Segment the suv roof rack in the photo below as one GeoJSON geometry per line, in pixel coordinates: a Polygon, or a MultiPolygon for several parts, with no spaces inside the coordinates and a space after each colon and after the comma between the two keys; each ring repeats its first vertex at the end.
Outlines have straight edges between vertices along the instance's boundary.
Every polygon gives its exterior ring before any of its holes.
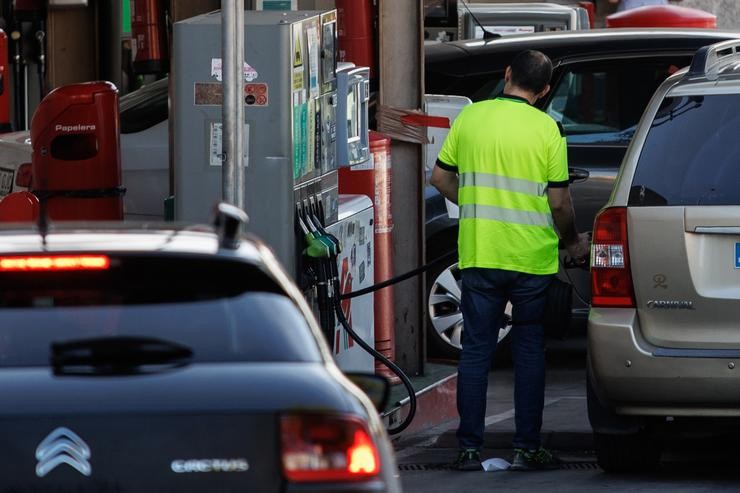
{"type": "Polygon", "coordinates": [[[715,80],[719,76],[719,72],[728,65],[734,63],[740,63],[740,40],[728,40],[700,48],[694,56],[689,70],[686,76],[690,77],[703,76],[711,80],[715,80]]]}

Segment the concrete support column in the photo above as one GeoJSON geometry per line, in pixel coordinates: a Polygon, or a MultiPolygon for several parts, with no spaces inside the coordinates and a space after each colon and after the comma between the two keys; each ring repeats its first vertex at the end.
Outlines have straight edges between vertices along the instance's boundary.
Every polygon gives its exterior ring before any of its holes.
{"type": "MultiPolygon", "coordinates": [[[[421,108],[423,91],[423,0],[379,0],[379,48],[380,106],[412,110],[421,108]]],[[[424,260],[424,206],[423,193],[425,176],[422,170],[421,145],[394,140],[392,147],[392,212],[394,223],[394,267],[396,275],[406,272],[421,265],[424,260]]],[[[423,277],[417,277],[395,286],[395,321],[396,363],[410,375],[423,373],[425,326],[425,286],[423,277]]]]}

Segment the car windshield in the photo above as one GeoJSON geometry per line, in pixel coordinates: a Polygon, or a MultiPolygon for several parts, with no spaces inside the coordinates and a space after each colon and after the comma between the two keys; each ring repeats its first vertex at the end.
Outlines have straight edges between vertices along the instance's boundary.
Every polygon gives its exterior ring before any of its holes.
{"type": "Polygon", "coordinates": [[[144,86],[137,90],[125,95],[120,98],[120,111],[121,133],[125,134],[139,132],[165,121],[168,117],[168,79],[164,78],[144,86]]]}
{"type": "Polygon", "coordinates": [[[107,338],[150,338],[184,346],[194,351],[190,362],[321,361],[319,349],[305,319],[292,300],[280,292],[275,283],[257,268],[237,262],[221,262],[202,259],[162,259],[116,258],[111,261],[112,269],[103,272],[5,273],[0,284],[0,367],[37,366],[49,365],[51,344],[107,338]]]}
{"type": "Polygon", "coordinates": [[[717,95],[669,97],[665,98],[651,126],[639,159],[631,190],[629,204],[633,206],[687,205],[740,205],[740,165],[740,146],[736,137],[740,131],[740,93],[717,95]]]}

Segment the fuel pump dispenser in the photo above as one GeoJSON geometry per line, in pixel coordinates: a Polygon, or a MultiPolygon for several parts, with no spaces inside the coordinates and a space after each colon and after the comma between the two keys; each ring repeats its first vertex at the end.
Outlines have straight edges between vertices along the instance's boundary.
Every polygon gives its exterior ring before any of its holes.
{"type": "MultiPolygon", "coordinates": [[[[335,75],[335,12],[299,11],[245,11],[245,64],[244,69],[245,139],[245,205],[250,218],[248,228],[272,246],[281,261],[296,279],[300,279],[302,240],[296,233],[296,212],[312,201],[319,210],[326,226],[336,222],[338,214],[337,172],[332,131],[336,126],[331,108],[336,89],[335,75]]],[[[221,197],[222,131],[221,106],[223,95],[221,81],[221,13],[213,12],[175,23],[173,48],[174,78],[173,84],[175,204],[176,220],[204,221],[211,207],[221,197]]]]}
{"type": "MultiPolygon", "coordinates": [[[[374,282],[373,209],[369,199],[361,195],[338,197],[338,154],[347,154],[347,138],[338,139],[337,109],[347,95],[338,96],[336,10],[322,11],[246,11],[244,84],[245,124],[245,204],[250,219],[247,229],[266,241],[315,307],[335,359],[342,369],[373,371],[373,358],[346,333],[334,308],[340,294],[371,286],[374,282]]],[[[174,23],[173,51],[174,77],[173,83],[175,206],[175,220],[202,221],[221,194],[221,107],[222,103],[220,13],[215,12],[174,23]]],[[[373,297],[345,300],[342,313],[352,320],[353,332],[373,345],[373,297]]],[[[349,120],[343,116],[342,127],[349,120]]],[[[352,122],[360,119],[353,113],[352,122]]]]}
{"type": "MultiPolygon", "coordinates": [[[[338,132],[339,188],[341,194],[363,194],[371,197],[374,208],[374,224],[372,230],[374,249],[374,282],[383,282],[393,277],[392,222],[390,215],[390,169],[388,159],[374,159],[369,129],[370,69],[345,62],[338,67],[338,132]]],[[[391,360],[395,358],[394,288],[389,286],[374,293],[374,348],[391,360]]],[[[378,361],[375,366],[375,371],[388,377],[396,384],[400,380],[378,361]]]]}

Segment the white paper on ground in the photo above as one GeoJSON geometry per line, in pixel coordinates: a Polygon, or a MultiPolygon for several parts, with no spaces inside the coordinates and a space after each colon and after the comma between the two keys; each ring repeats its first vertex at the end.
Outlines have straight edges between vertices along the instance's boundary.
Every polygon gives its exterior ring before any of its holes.
{"type": "Polygon", "coordinates": [[[490,472],[507,470],[511,465],[508,461],[500,458],[492,458],[486,460],[482,462],[483,471],[490,472]]]}

